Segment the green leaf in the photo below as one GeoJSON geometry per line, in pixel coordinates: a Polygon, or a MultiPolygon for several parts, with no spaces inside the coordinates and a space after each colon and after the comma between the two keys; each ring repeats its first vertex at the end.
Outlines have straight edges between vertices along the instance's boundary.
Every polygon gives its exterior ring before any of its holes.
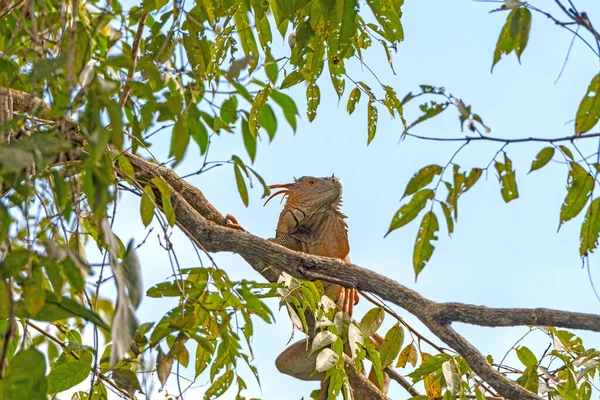
{"type": "Polygon", "coordinates": [[[307,101],[307,112],[308,120],[312,122],[316,116],[317,110],[318,105],[319,107],[320,99],[320,89],[316,83],[310,83],[307,87],[306,93],[307,101]]]}
{"type": "Polygon", "coordinates": [[[46,361],[44,355],[33,347],[28,349],[21,351],[14,356],[10,363],[6,374],[0,382],[0,390],[3,399],[17,399],[40,400],[45,400],[47,392],[47,383],[45,375],[46,365],[46,361]]]}
{"type": "Polygon", "coordinates": [[[385,310],[381,307],[377,307],[368,311],[363,317],[360,322],[360,327],[363,333],[367,337],[369,337],[376,333],[383,321],[385,316],[385,310]]]}
{"type": "Polygon", "coordinates": [[[340,57],[344,57],[348,49],[351,45],[352,41],[351,39],[356,36],[357,30],[358,29],[357,18],[358,0],[341,0],[336,2],[334,13],[341,14],[340,23],[339,43],[337,47],[337,52],[340,57]]]}
{"type": "Polygon", "coordinates": [[[271,98],[281,107],[285,117],[291,127],[295,131],[297,126],[296,117],[299,113],[295,103],[292,98],[276,90],[271,90],[271,98]]]}
{"type": "Polygon", "coordinates": [[[403,34],[403,30],[400,19],[402,13],[400,9],[403,1],[385,0],[366,0],[377,20],[383,29],[382,35],[390,42],[402,41],[404,37],[403,34]]]}
{"type": "Polygon", "coordinates": [[[555,151],[555,147],[545,147],[536,155],[536,159],[532,163],[530,172],[537,170],[547,165],[549,161],[553,158],[555,151]]]}
{"type": "Polygon", "coordinates": [[[427,263],[433,254],[434,248],[432,244],[433,241],[437,240],[436,234],[439,229],[438,221],[436,215],[430,210],[423,218],[417,236],[414,248],[413,260],[413,264],[415,272],[415,279],[416,279],[427,263]]]}
{"type": "Polygon", "coordinates": [[[526,367],[537,366],[537,360],[535,356],[531,350],[524,346],[521,346],[515,350],[519,359],[526,367]]]}
{"type": "Polygon", "coordinates": [[[305,80],[303,76],[299,71],[295,70],[296,71],[293,71],[285,77],[281,84],[280,89],[281,90],[291,87],[305,80]]]}
{"type": "Polygon", "coordinates": [[[43,287],[43,281],[44,279],[41,267],[35,265],[32,269],[30,277],[25,283],[23,289],[23,304],[29,315],[36,315],[43,307],[45,303],[45,294],[46,292],[43,287]]]}
{"type": "Polygon", "coordinates": [[[375,136],[376,132],[378,115],[378,111],[374,103],[373,99],[371,99],[368,104],[368,138],[367,145],[369,145],[375,136]]]}
{"type": "Polygon", "coordinates": [[[559,227],[564,223],[575,217],[580,213],[587,203],[594,187],[594,178],[579,164],[575,162],[571,162],[568,180],[567,191],[566,197],[561,207],[559,227]]]}
{"type": "MultiPolygon", "coordinates": [[[[416,120],[411,123],[405,128],[404,132],[408,132],[412,128],[417,125],[443,112],[447,108],[450,102],[438,103],[434,101],[429,102],[431,103],[427,103],[420,105],[421,112],[422,110],[424,115],[419,116],[416,120]]],[[[404,103],[408,101],[405,96],[404,103]]]]}
{"type": "Polygon", "coordinates": [[[135,172],[131,164],[125,155],[120,155],[117,160],[118,160],[119,169],[121,170],[124,175],[125,180],[130,184],[133,184],[133,180],[135,179],[135,172]]]}
{"type": "Polygon", "coordinates": [[[580,254],[582,257],[586,256],[591,252],[597,248],[598,242],[598,238],[600,234],[600,198],[595,198],[588,208],[581,228],[580,239],[580,254]]]}
{"type": "Polygon", "coordinates": [[[250,132],[249,125],[248,121],[244,118],[242,118],[242,136],[245,148],[249,155],[252,162],[254,162],[256,156],[257,146],[257,141],[255,136],[250,132]]]}
{"type": "Polygon", "coordinates": [[[501,188],[501,194],[505,202],[507,203],[517,198],[518,198],[518,190],[514,171],[512,168],[512,162],[505,153],[504,155],[505,163],[496,162],[495,167],[499,175],[499,180],[501,188]]]}
{"type": "Polygon", "coordinates": [[[175,166],[182,160],[186,150],[189,144],[190,138],[190,133],[186,123],[187,113],[178,118],[173,128],[171,140],[171,145],[169,155],[171,157],[175,157],[175,162],[172,164],[175,166]]]}
{"type": "Polygon", "coordinates": [[[189,134],[199,146],[201,155],[205,154],[208,148],[208,144],[209,140],[208,132],[203,122],[199,119],[200,114],[195,112],[190,114],[194,119],[193,115],[197,114],[197,119],[195,124],[190,124],[190,129],[189,134]]]}
{"type": "Polygon", "coordinates": [[[538,392],[539,382],[539,376],[537,372],[537,366],[530,366],[532,367],[527,367],[523,373],[523,375],[516,380],[520,385],[533,392],[536,393],[538,392]]]}
{"type": "Polygon", "coordinates": [[[443,170],[441,166],[435,165],[430,165],[420,169],[409,181],[405,190],[403,197],[413,194],[427,185],[433,180],[434,176],[441,174],[443,170]]]}
{"type": "Polygon", "coordinates": [[[147,184],[144,188],[141,199],[140,209],[140,213],[144,226],[147,227],[151,222],[153,218],[156,200],[151,184],[147,184]]]}
{"type": "Polygon", "coordinates": [[[513,50],[516,54],[520,63],[520,57],[524,50],[527,44],[531,27],[531,13],[529,9],[522,7],[512,9],[505,24],[503,27],[497,43],[494,55],[492,70],[494,66],[500,59],[503,54],[510,54],[513,50]]]}
{"type": "Polygon", "coordinates": [[[447,203],[443,202],[440,202],[446,221],[449,235],[453,234],[454,228],[454,220],[453,222],[451,211],[447,203]]]}
{"type": "Polygon", "coordinates": [[[46,379],[48,384],[48,394],[58,393],[69,389],[85,380],[90,375],[90,364],[83,361],[68,361],[61,364],[54,365],[46,379]]]}
{"type": "Polygon", "coordinates": [[[271,89],[270,84],[267,84],[256,96],[253,102],[248,119],[248,124],[249,130],[253,137],[256,138],[258,131],[259,124],[258,117],[262,109],[265,105],[269,96],[271,89]]]}
{"type": "Polygon", "coordinates": [[[271,106],[267,104],[261,111],[259,114],[258,119],[260,126],[266,130],[269,137],[269,141],[272,141],[276,133],[277,129],[277,120],[271,106]]]}
{"type": "Polygon", "coordinates": [[[356,104],[360,101],[361,96],[361,92],[359,88],[355,87],[351,92],[349,97],[348,100],[347,107],[347,111],[350,115],[354,112],[356,104]]]}
{"type": "Polygon", "coordinates": [[[575,124],[575,135],[581,135],[589,131],[597,124],[600,117],[600,74],[598,74],[592,80],[585,95],[581,101],[576,115],[575,124]]]}
{"type": "Polygon", "coordinates": [[[249,203],[248,192],[246,185],[239,166],[236,164],[234,164],[234,170],[238,191],[243,202],[246,207],[247,207],[249,203]]]}
{"type": "Polygon", "coordinates": [[[401,325],[398,323],[392,327],[386,334],[384,341],[381,346],[380,351],[380,356],[382,367],[383,369],[391,365],[399,354],[404,338],[404,331],[401,325]]]}
{"type": "Polygon", "coordinates": [[[433,200],[434,196],[434,192],[429,189],[419,191],[415,194],[408,203],[400,207],[394,216],[390,224],[390,226],[386,236],[391,232],[407,224],[416,218],[418,215],[424,208],[428,200],[433,200]]]}

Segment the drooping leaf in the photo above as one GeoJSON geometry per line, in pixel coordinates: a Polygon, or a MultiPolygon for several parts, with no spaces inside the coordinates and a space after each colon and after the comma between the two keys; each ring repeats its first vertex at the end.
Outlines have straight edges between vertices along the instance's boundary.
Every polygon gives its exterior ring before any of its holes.
{"type": "Polygon", "coordinates": [[[189,144],[190,138],[190,133],[188,128],[186,124],[187,114],[179,116],[173,128],[171,139],[171,145],[169,155],[175,157],[174,165],[178,164],[182,160],[186,150],[189,144]]]}
{"type": "Polygon", "coordinates": [[[248,191],[243,177],[240,168],[238,164],[234,164],[234,170],[236,182],[239,194],[245,206],[248,206],[249,202],[248,191]]]}
{"type": "Polygon", "coordinates": [[[256,96],[253,102],[248,119],[248,127],[250,132],[255,139],[258,134],[259,121],[258,120],[259,115],[262,109],[265,105],[270,94],[271,88],[270,84],[267,84],[256,96]]]}
{"type": "Polygon", "coordinates": [[[350,115],[354,112],[356,104],[360,101],[361,96],[361,92],[359,88],[355,87],[350,93],[348,100],[347,107],[347,111],[350,115]]]}
{"type": "Polygon", "coordinates": [[[505,163],[496,162],[495,167],[497,171],[499,176],[499,180],[501,188],[501,194],[505,202],[507,203],[517,198],[518,198],[518,190],[516,181],[515,176],[515,172],[512,167],[512,162],[505,153],[504,155],[505,163]]]}
{"type": "Polygon", "coordinates": [[[149,184],[144,187],[141,199],[140,210],[142,221],[145,227],[147,227],[153,219],[156,201],[154,193],[150,184],[149,184]]]}
{"type": "Polygon", "coordinates": [[[567,194],[561,208],[559,226],[575,217],[580,213],[587,203],[590,197],[592,189],[594,188],[594,178],[579,164],[571,161],[568,179],[567,194]]]}
{"type": "Polygon", "coordinates": [[[378,111],[372,98],[368,104],[368,138],[367,145],[369,145],[374,138],[376,133],[377,124],[378,116],[378,111]]]}
{"type": "Polygon", "coordinates": [[[433,241],[437,240],[436,232],[440,229],[436,215],[430,210],[423,218],[417,236],[414,248],[413,260],[413,264],[415,272],[415,279],[416,279],[427,263],[433,254],[434,248],[432,244],[433,241]]]}
{"type": "Polygon", "coordinates": [[[307,103],[307,116],[309,121],[312,122],[316,116],[317,112],[317,108],[320,103],[320,89],[316,83],[310,83],[307,87],[306,93],[307,103]]]}
{"type": "Polygon", "coordinates": [[[600,198],[596,198],[591,203],[586,213],[584,221],[581,228],[580,239],[580,254],[582,257],[586,256],[591,252],[597,248],[598,242],[598,238],[600,234],[600,198]]]}
{"type": "Polygon", "coordinates": [[[255,136],[250,132],[249,125],[248,121],[244,118],[242,118],[242,124],[241,122],[242,132],[242,136],[245,148],[252,162],[254,162],[256,156],[257,146],[257,140],[255,136]]]}
{"type": "Polygon", "coordinates": [[[585,95],[581,101],[576,115],[575,124],[575,135],[580,135],[584,134],[593,128],[597,124],[600,117],[600,74],[597,74],[592,80],[585,95]]]}
{"type": "Polygon", "coordinates": [[[303,81],[304,81],[304,77],[302,75],[299,71],[293,71],[285,77],[280,86],[280,90],[282,90],[293,86],[303,81]]]}
{"type": "Polygon", "coordinates": [[[520,58],[527,44],[531,27],[531,11],[523,6],[518,8],[514,8],[509,14],[500,34],[494,53],[494,58],[493,60],[492,71],[494,66],[500,59],[503,54],[509,54],[514,50],[520,63],[520,58]]]}
{"type": "Polygon", "coordinates": [[[389,229],[386,235],[395,230],[407,224],[416,218],[426,205],[428,200],[432,200],[434,197],[434,192],[429,189],[423,189],[414,194],[408,203],[400,207],[391,221],[389,229]]]}
{"type": "Polygon", "coordinates": [[[385,0],[368,0],[367,3],[371,9],[377,20],[381,25],[383,32],[378,32],[390,42],[402,41],[404,39],[403,30],[400,19],[402,13],[400,9],[403,1],[385,0]]]}

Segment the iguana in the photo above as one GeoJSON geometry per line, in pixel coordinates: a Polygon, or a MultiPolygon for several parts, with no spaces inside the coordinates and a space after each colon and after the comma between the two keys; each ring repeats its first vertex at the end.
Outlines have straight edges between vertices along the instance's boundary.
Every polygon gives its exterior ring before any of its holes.
{"type": "MultiPolygon", "coordinates": [[[[343,186],[341,181],[333,175],[325,178],[305,177],[294,179],[294,183],[269,185],[269,189],[281,189],[274,193],[265,201],[265,205],[276,196],[283,195],[286,199],[284,207],[280,214],[276,229],[276,236],[270,240],[292,250],[323,256],[337,258],[350,262],[349,253],[348,231],[345,219],[347,218],[340,210],[343,186]]],[[[276,359],[276,367],[280,372],[301,380],[322,382],[319,396],[319,400],[327,398],[328,384],[323,373],[315,373],[317,354],[309,355],[305,340],[301,340],[286,348],[276,359]]],[[[342,311],[352,314],[353,307],[358,301],[358,290],[348,289],[335,284],[323,282],[325,294],[336,302],[342,311]]],[[[227,215],[226,222],[231,228],[242,229],[233,216],[227,215]]],[[[386,393],[389,379],[386,375],[386,393]]]]}
{"type": "MultiPolygon", "coordinates": [[[[286,196],[286,202],[279,218],[276,230],[276,236],[273,241],[290,249],[316,255],[338,258],[350,262],[347,224],[345,215],[340,212],[341,199],[343,186],[339,179],[333,175],[325,178],[305,177],[294,179],[294,183],[271,185],[270,189],[281,189],[273,194],[266,200],[265,205],[273,198],[279,195],[286,196]]],[[[324,373],[315,373],[316,355],[309,355],[305,340],[301,340],[287,347],[276,359],[276,367],[280,372],[302,380],[316,380],[322,382],[319,399],[326,399],[328,386],[324,373]]],[[[324,291],[327,296],[336,301],[343,311],[351,315],[354,306],[358,300],[358,293],[356,289],[347,289],[336,284],[324,283],[324,291]]]]}

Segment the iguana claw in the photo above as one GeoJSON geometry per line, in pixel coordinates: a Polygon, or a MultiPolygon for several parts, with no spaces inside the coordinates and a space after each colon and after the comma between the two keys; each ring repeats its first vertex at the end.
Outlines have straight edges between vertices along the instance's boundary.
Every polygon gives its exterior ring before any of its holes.
{"type": "Polygon", "coordinates": [[[239,230],[246,232],[244,228],[240,226],[237,220],[233,215],[227,214],[225,217],[225,221],[224,225],[229,228],[239,230]]]}
{"type": "Polygon", "coordinates": [[[336,303],[339,303],[340,299],[342,301],[341,310],[346,313],[350,316],[352,316],[354,306],[359,302],[359,297],[357,289],[349,289],[341,286],[336,297],[336,303]]]}

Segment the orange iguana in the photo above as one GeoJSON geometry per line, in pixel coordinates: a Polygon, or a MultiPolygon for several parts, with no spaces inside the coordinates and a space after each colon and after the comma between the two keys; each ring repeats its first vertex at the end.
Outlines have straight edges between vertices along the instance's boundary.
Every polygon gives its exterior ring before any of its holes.
{"type": "MultiPolygon", "coordinates": [[[[338,178],[333,176],[325,178],[305,177],[294,179],[294,183],[271,185],[270,189],[282,189],[270,196],[265,203],[280,194],[284,195],[287,199],[279,218],[276,230],[276,236],[273,241],[292,250],[305,252],[310,254],[337,258],[349,261],[349,248],[346,216],[340,212],[341,199],[343,186],[338,178]]],[[[327,395],[327,384],[324,380],[324,373],[315,374],[316,355],[309,356],[305,341],[301,340],[286,348],[276,359],[276,366],[280,372],[302,380],[315,380],[323,382],[319,399],[325,399],[327,395]]],[[[342,311],[352,314],[353,307],[358,301],[358,291],[354,289],[347,289],[336,284],[324,283],[324,293],[341,306],[342,311]]]]}

